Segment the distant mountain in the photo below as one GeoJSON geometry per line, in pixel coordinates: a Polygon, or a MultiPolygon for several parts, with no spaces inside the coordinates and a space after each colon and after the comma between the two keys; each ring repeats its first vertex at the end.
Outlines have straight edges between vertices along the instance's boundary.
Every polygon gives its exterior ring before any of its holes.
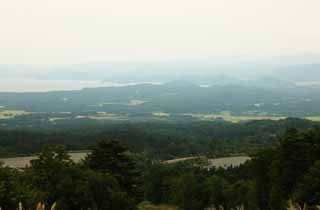
{"type": "Polygon", "coordinates": [[[298,82],[315,81],[320,81],[320,63],[315,63],[311,64],[303,64],[286,67],[285,69],[282,69],[278,71],[276,76],[279,78],[284,79],[290,81],[298,82]]]}
{"type": "Polygon", "coordinates": [[[197,87],[199,86],[191,82],[183,80],[175,80],[177,81],[173,81],[165,83],[164,86],[174,88],[190,88],[197,87]]]}
{"type": "Polygon", "coordinates": [[[263,77],[256,80],[247,81],[247,82],[243,84],[247,86],[252,86],[270,88],[292,88],[296,87],[295,83],[290,81],[279,79],[278,79],[275,77],[263,77]]]}
{"type": "Polygon", "coordinates": [[[130,86],[116,87],[88,88],[77,91],[59,91],[40,93],[0,93],[0,107],[6,107],[6,109],[20,110],[24,110],[35,113],[61,113],[68,112],[77,113],[79,116],[98,113],[105,113],[116,114],[128,117],[133,115],[140,116],[155,113],[162,116],[173,116],[174,114],[195,113],[229,113],[237,115],[276,115],[297,116],[320,115],[320,89],[315,88],[311,89],[302,87],[298,87],[281,81],[270,78],[266,78],[259,81],[252,81],[245,85],[216,85],[204,87],[185,81],[176,81],[167,83],[163,85],[143,84],[130,86]]]}

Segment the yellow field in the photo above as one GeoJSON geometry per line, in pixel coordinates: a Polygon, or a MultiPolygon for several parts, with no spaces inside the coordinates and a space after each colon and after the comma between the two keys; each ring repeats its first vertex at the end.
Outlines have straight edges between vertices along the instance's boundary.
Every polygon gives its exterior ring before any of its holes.
{"type": "Polygon", "coordinates": [[[263,120],[273,120],[277,121],[278,120],[285,119],[288,117],[282,116],[237,116],[229,114],[211,114],[187,113],[182,115],[187,116],[188,116],[202,120],[211,120],[222,119],[226,121],[237,123],[243,121],[263,120]]]}
{"type": "Polygon", "coordinates": [[[154,116],[157,117],[170,117],[170,113],[160,112],[156,112],[151,114],[154,116]]]}
{"type": "Polygon", "coordinates": [[[147,101],[142,100],[138,100],[134,99],[136,100],[130,100],[127,105],[138,106],[136,105],[141,105],[147,102],[147,101]]]}
{"type": "Polygon", "coordinates": [[[113,114],[109,114],[107,113],[105,114],[100,114],[88,116],[89,119],[98,120],[127,120],[129,119],[125,116],[122,116],[113,114]]]}
{"type": "Polygon", "coordinates": [[[320,116],[312,116],[308,117],[305,117],[305,119],[313,121],[320,121],[320,116]]]}
{"type": "Polygon", "coordinates": [[[168,205],[156,205],[158,206],[148,203],[150,202],[145,202],[141,203],[138,207],[138,210],[181,210],[177,207],[168,205]]]}
{"type": "Polygon", "coordinates": [[[0,113],[0,119],[8,119],[15,118],[17,116],[31,114],[31,113],[21,110],[1,110],[0,113]]]}

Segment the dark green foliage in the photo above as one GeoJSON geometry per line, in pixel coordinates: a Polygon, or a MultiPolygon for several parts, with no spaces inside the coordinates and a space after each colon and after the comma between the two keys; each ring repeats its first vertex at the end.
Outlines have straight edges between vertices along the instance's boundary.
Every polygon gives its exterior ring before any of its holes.
{"type": "Polygon", "coordinates": [[[209,170],[184,164],[179,164],[170,166],[162,165],[155,166],[148,171],[145,187],[147,192],[146,197],[155,203],[165,203],[174,204],[184,209],[199,209],[212,206],[216,207],[223,206],[227,209],[231,209],[243,205],[245,209],[253,210],[258,209],[285,209],[290,198],[301,204],[305,203],[313,207],[320,202],[320,128],[315,128],[301,132],[294,130],[289,130],[280,141],[280,144],[276,147],[262,150],[253,154],[252,160],[241,166],[236,168],[218,169],[209,170]]]}
{"type": "Polygon", "coordinates": [[[300,133],[296,130],[289,130],[282,140],[276,154],[275,158],[270,167],[272,181],[271,198],[270,196],[271,203],[271,207],[276,208],[281,208],[286,204],[284,199],[289,199],[289,197],[293,192],[297,182],[315,162],[315,161],[320,160],[320,129],[315,129],[300,133]]]}
{"type": "MultiPolygon", "coordinates": [[[[224,169],[207,168],[203,165],[193,161],[174,164],[162,164],[159,159],[146,153],[137,154],[130,152],[127,147],[116,141],[102,141],[92,148],[92,152],[83,163],[75,163],[71,160],[63,146],[45,146],[37,159],[33,161],[31,167],[21,171],[0,167],[0,197],[1,205],[12,210],[20,200],[29,208],[33,207],[38,202],[44,202],[49,205],[56,201],[60,210],[88,209],[117,210],[134,210],[138,202],[143,199],[158,204],[170,204],[178,206],[185,210],[201,210],[207,207],[216,207],[223,206],[227,209],[233,209],[242,205],[247,210],[254,210],[285,209],[289,198],[301,204],[307,203],[312,210],[320,201],[320,128],[303,130],[290,129],[271,146],[252,153],[252,160],[238,167],[231,167],[224,169]]],[[[257,133],[273,131],[273,126],[280,126],[266,121],[259,125],[245,125],[252,126],[249,130],[240,129],[229,134],[233,136],[250,134],[253,127],[257,133]]],[[[292,121],[280,121],[288,125],[298,125],[301,121],[290,120],[292,121]]],[[[222,131],[212,134],[218,136],[227,131],[220,127],[222,131]]],[[[206,128],[202,132],[209,135],[212,131],[206,128]]],[[[127,140],[131,132],[121,135],[127,140]]],[[[157,146],[159,142],[153,143],[157,146]]]]}
{"type": "Polygon", "coordinates": [[[21,155],[27,155],[39,152],[42,146],[48,144],[63,144],[69,150],[77,150],[90,149],[96,143],[98,139],[117,139],[128,146],[132,152],[146,154],[153,159],[170,159],[195,155],[206,155],[210,157],[218,157],[239,154],[247,154],[261,148],[272,147],[279,143],[278,137],[283,135],[287,128],[307,129],[312,127],[315,123],[310,121],[298,119],[285,119],[287,120],[273,121],[267,120],[242,123],[195,122],[191,123],[138,123],[118,124],[102,126],[95,125],[72,128],[60,128],[44,130],[40,132],[39,129],[30,130],[10,129],[0,129],[0,156],[21,155]]]}
{"type": "MultiPolygon", "coordinates": [[[[14,189],[16,184],[15,181],[15,174],[14,170],[8,168],[4,168],[0,167],[0,199],[2,207],[9,209],[14,209],[14,208],[16,205],[15,201],[16,202],[15,198],[14,189]]],[[[0,164],[1,166],[1,162],[0,164]]]]}
{"type": "Polygon", "coordinates": [[[220,206],[225,206],[227,205],[226,200],[224,193],[229,184],[223,177],[215,175],[208,177],[205,182],[205,188],[204,190],[206,195],[208,195],[208,200],[209,204],[210,204],[217,207],[220,206]]]}
{"type": "Polygon", "coordinates": [[[122,190],[128,193],[128,195],[135,199],[134,202],[137,203],[141,199],[140,195],[141,195],[139,187],[141,183],[139,171],[137,169],[136,164],[133,160],[129,153],[128,148],[116,141],[100,141],[97,145],[88,156],[85,162],[88,167],[93,170],[98,171],[104,174],[109,174],[113,176],[118,182],[122,190]]]}
{"type": "MultiPolygon", "coordinates": [[[[135,201],[136,197],[133,197],[133,192],[124,187],[116,175],[108,172],[89,168],[81,163],[75,163],[71,160],[63,146],[46,146],[38,156],[38,159],[32,161],[31,166],[21,171],[17,171],[7,168],[0,168],[0,205],[7,209],[14,209],[19,201],[23,202],[25,207],[32,208],[39,202],[50,205],[57,201],[57,208],[63,210],[88,209],[111,210],[135,209],[135,201]]],[[[114,157],[118,162],[119,165],[126,165],[130,159],[118,159],[114,157]]],[[[117,146],[108,151],[111,156],[116,154],[116,151],[111,151],[113,149],[117,150],[117,146]]],[[[133,174],[126,173],[125,175],[128,180],[132,179],[133,174]]],[[[115,142],[114,142],[119,147],[126,148],[115,142]]],[[[95,159],[99,162],[101,160],[95,159]]]]}
{"type": "Polygon", "coordinates": [[[319,205],[320,201],[320,160],[319,160],[314,163],[314,165],[310,167],[308,171],[298,180],[294,194],[294,197],[297,202],[301,203],[306,202],[310,205],[319,205]]]}

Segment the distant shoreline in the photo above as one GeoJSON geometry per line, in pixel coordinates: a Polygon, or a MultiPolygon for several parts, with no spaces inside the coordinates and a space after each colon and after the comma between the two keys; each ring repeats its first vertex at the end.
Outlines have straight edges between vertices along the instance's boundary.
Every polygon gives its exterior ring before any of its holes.
{"type": "Polygon", "coordinates": [[[66,91],[72,91],[81,90],[87,88],[111,87],[118,87],[135,85],[144,84],[153,84],[155,85],[163,83],[158,82],[142,82],[128,83],[110,82],[99,80],[52,80],[46,79],[24,78],[2,78],[0,81],[0,92],[5,93],[34,93],[39,92],[43,93],[43,92],[66,91]]]}

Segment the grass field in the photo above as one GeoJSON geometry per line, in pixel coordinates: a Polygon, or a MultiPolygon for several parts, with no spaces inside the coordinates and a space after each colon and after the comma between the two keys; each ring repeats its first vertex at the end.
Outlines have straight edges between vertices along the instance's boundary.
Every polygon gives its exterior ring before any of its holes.
{"type": "Polygon", "coordinates": [[[31,113],[21,110],[0,110],[0,119],[8,119],[15,118],[17,116],[31,114],[31,113]]]}

